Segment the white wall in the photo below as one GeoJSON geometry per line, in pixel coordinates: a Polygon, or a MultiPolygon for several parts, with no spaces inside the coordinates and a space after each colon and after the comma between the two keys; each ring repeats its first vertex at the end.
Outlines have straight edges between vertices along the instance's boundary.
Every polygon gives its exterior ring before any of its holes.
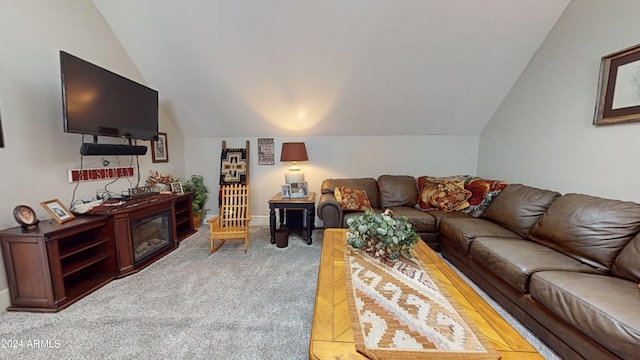
{"type": "Polygon", "coordinates": [[[619,1],[581,0],[572,2],[481,135],[479,155],[478,175],[507,180],[559,191],[563,193],[578,192],[599,196],[640,202],[640,146],[640,123],[634,123],[596,127],[592,125],[596,96],[600,61],[603,56],[640,43],[640,22],[636,19],[640,9],[640,2],[633,0],[619,1]]]}
{"type": "Polygon", "coordinates": [[[207,205],[209,217],[218,213],[217,196],[219,178],[221,145],[224,139],[227,143],[227,147],[244,147],[246,140],[250,140],[250,175],[252,224],[268,224],[269,209],[267,201],[280,191],[280,185],[284,183],[284,175],[291,164],[279,162],[282,142],[295,141],[304,141],[310,161],[298,163],[305,175],[310,190],[317,193],[316,202],[318,200],[322,181],[327,178],[376,177],[385,174],[408,175],[416,176],[427,175],[475,174],[479,135],[442,136],[364,136],[275,138],[275,165],[258,165],[257,150],[257,138],[185,138],[185,162],[187,175],[200,174],[205,177],[205,182],[211,192],[207,205]]]}
{"type": "MultiPolygon", "coordinates": [[[[12,214],[15,205],[24,204],[34,208],[39,219],[49,219],[40,202],[56,198],[69,206],[76,186],[67,182],[67,169],[80,167],[81,135],[63,133],[59,61],[59,50],[64,50],[141,83],[146,83],[90,0],[0,0],[0,113],[6,148],[0,148],[0,184],[2,200],[0,204],[0,229],[17,226],[12,214]]],[[[170,163],[152,164],[150,152],[140,159],[141,185],[147,178],[150,170],[173,173],[177,176],[184,176],[184,145],[181,135],[165,112],[160,112],[160,130],[168,133],[170,163]]],[[[105,186],[107,181],[80,183],[75,193],[75,199],[89,200],[95,196],[96,190],[105,186]]],[[[4,266],[0,264],[0,310],[9,306],[9,295],[4,266]]],[[[120,179],[107,188],[118,193],[138,183],[135,177],[129,180],[120,179]]],[[[101,167],[102,157],[84,157],[84,167],[101,167]]],[[[132,156],[105,157],[112,163],[130,164],[132,156]]],[[[101,138],[105,142],[110,140],[101,138]]]]}

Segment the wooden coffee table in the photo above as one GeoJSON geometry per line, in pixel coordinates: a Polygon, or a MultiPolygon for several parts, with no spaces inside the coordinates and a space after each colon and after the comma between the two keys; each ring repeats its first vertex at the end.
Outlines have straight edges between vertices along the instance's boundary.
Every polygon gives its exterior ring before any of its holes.
{"type": "MultiPolygon", "coordinates": [[[[323,242],[309,350],[310,359],[367,359],[355,350],[353,332],[347,302],[344,262],[345,229],[328,229],[324,231],[323,242]]],[[[544,359],[541,355],[511,326],[492,308],[431,249],[424,242],[420,242],[413,248],[422,261],[430,270],[432,275],[440,284],[459,304],[500,354],[503,360],[516,359],[544,359]]]]}

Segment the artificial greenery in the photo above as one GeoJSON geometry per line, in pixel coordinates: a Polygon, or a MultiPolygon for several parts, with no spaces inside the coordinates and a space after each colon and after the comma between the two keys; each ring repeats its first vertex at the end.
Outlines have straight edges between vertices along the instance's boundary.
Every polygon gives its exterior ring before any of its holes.
{"type": "Polygon", "coordinates": [[[202,211],[203,218],[206,214],[206,209],[204,207],[207,200],[209,191],[208,190],[204,183],[204,179],[202,175],[192,175],[189,179],[183,186],[184,191],[193,193],[192,206],[194,216],[196,216],[202,211]]]}
{"type": "Polygon", "coordinates": [[[377,256],[391,260],[397,259],[402,255],[411,259],[410,249],[421,239],[405,216],[396,218],[392,217],[392,212],[388,210],[381,214],[375,212],[371,209],[366,209],[364,215],[348,218],[347,223],[349,230],[347,240],[348,244],[355,248],[360,248],[377,256]]]}

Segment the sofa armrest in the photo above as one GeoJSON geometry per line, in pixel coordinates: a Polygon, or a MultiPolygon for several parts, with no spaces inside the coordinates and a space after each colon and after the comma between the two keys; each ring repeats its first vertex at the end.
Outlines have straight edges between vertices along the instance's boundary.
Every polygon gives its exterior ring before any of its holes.
{"type": "Polygon", "coordinates": [[[324,228],[342,228],[343,221],[344,217],[344,213],[340,204],[332,193],[326,193],[321,195],[317,209],[318,216],[324,223],[324,228]]]}

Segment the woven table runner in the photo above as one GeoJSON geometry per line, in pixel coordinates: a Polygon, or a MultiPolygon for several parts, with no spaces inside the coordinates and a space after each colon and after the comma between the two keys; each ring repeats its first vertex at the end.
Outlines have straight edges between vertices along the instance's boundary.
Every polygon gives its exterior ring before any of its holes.
{"type": "Polygon", "coordinates": [[[402,258],[393,262],[373,257],[363,251],[345,246],[345,264],[347,291],[347,298],[354,335],[356,350],[371,359],[423,359],[427,358],[440,359],[499,359],[500,355],[477,328],[455,301],[441,290],[428,272],[428,268],[416,260],[415,253],[413,259],[402,258]]]}

